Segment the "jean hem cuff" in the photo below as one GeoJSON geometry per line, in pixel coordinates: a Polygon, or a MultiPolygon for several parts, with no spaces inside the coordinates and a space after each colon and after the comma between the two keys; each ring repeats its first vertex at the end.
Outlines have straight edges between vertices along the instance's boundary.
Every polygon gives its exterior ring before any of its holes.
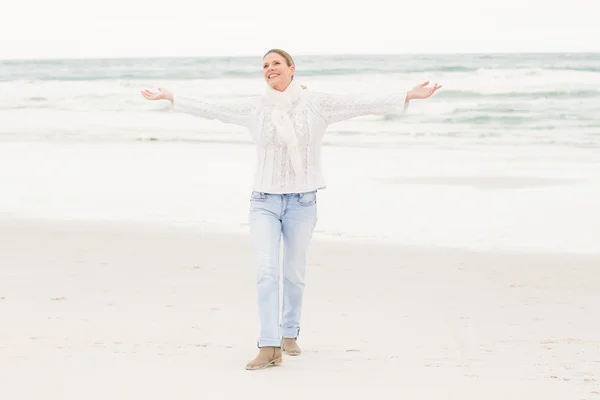
{"type": "Polygon", "coordinates": [[[281,347],[281,340],[279,339],[260,339],[257,343],[258,348],[265,347],[281,347]]]}
{"type": "Polygon", "coordinates": [[[282,337],[287,338],[297,338],[299,335],[299,329],[297,328],[295,329],[284,329],[282,332],[282,337]]]}

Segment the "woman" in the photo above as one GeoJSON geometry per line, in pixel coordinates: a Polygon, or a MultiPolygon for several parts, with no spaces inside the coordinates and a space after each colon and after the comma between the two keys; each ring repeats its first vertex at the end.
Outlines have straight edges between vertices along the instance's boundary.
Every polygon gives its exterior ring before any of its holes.
{"type": "Polygon", "coordinates": [[[354,96],[329,95],[308,90],[294,81],[295,65],[291,56],[283,50],[271,49],[263,56],[263,75],[267,85],[264,95],[217,104],[177,95],[162,89],[157,92],[142,90],[143,97],[150,100],[170,100],[175,110],[201,117],[244,126],[250,131],[256,144],[257,160],[253,191],[250,197],[249,223],[258,272],[256,280],[260,321],[260,331],[258,341],[259,354],[246,365],[247,369],[259,369],[282,363],[282,352],[292,355],[300,355],[297,339],[299,334],[307,251],[317,220],[317,191],[326,187],[321,165],[321,144],[324,133],[329,124],[355,117],[367,115],[384,115],[402,113],[410,100],[428,98],[442,86],[427,87],[428,81],[407,92],[394,95],[354,96]],[[282,239],[284,244],[283,267],[283,298],[281,319],[279,299],[279,252],[282,239]]]}

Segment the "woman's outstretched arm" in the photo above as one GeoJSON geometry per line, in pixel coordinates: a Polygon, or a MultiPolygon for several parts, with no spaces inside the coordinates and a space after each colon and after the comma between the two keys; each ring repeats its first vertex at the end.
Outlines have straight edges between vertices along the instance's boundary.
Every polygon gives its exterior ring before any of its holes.
{"type": "Polygon", "coordinates": [[[257,102],[251,98],[246,98],[226,101],[214,102],[210,102],[186,96],[175,95],[169,90],[159,88],[157,92],[146,90],[142,91],[142,95],[149,100],[167,100],[172,103],[174,111],[181,112],[209,119],[215,119],[225,123],[229,123],[249,127],[252,120],[253,113],[257,108],[257,102]]]}
{"type": "Polygon", "coordinates": [[[416,85],[411,91],[394,94],[373,94],[367,95],[363,94],[347,95],[322,95],[317,98],[316,105],[321,114],[329,124],[345,120],[356,117],[370,115],[379,115],[379,116],[400,114],[404,112],[411,100],[424,99],[429,97],[442,86],[437,84],[432,87],[427,87],[429,81],[416,85]]]}

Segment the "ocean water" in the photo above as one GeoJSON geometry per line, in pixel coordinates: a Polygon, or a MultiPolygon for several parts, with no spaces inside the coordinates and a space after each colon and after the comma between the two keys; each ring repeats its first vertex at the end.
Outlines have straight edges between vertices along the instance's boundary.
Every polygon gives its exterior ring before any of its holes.
{"type": "MultiPolygon", "coordinates": [[[[488,250],[600,253],[600,54],[515,54],[507,55],[296,56],[298,81],[315,90],[336,93],[402,92],[425,80],[444,85],[431,99],[411,102],[408,115],[400,117],[362,117],[332,125],[325,137],[324,164],[328,187],[319,194],[319,222],[316,235],[324,238],[390,241],[395,243],[488,250]]],[[[191,58],[169,59],[0,61],[0,215],[32,218],[155,222],[192,228],[247,232],[247,214],[254,153],[248,132],[236,126],[169,112],[167,102],[149,102],[140,95],[141,89],[163,87],[173,91],[216,101],[263,92],[261,58],[191,58]]]]}
{"type": "MultiPolygon", "coordinates": [[[[297,57],[297,79],[315,90],[339,93],[352,93],[404,91],[425,80],[444,84],[443,89],[426,102],[414,103],[410,114],[403,118],[361,118],[331,126],[327,139],[332,144],[400,146],[419,144],[453,146],[497,144],[516,145],[600,146],[600,54],[515,54],[511,55],[438,55],[297,57]]],[[[216,100],[261,93],[263,89],[261,58],[189,58],[171,59],[0,61],[0,140],[98,140],[125,141],[147,139],[186,141],[248,141],[249,137],[242,130],[218,123],[174,117],[165,112],[165,104],[151,104],[139,95],[140,89],[164,86],[174,91],[216,100]]]]}

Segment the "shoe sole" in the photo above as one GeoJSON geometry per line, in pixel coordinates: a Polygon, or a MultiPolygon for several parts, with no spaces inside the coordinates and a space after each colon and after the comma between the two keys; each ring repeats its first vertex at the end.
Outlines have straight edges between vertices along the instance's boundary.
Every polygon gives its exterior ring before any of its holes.
{"type": "Polygon", "coordinates": [[[245,370],[259,370],[267,368],[273,366],[278,366],[282,364],[282,357],[275,359],[266,364],[254,366],[247,365],[245,370]]]}

